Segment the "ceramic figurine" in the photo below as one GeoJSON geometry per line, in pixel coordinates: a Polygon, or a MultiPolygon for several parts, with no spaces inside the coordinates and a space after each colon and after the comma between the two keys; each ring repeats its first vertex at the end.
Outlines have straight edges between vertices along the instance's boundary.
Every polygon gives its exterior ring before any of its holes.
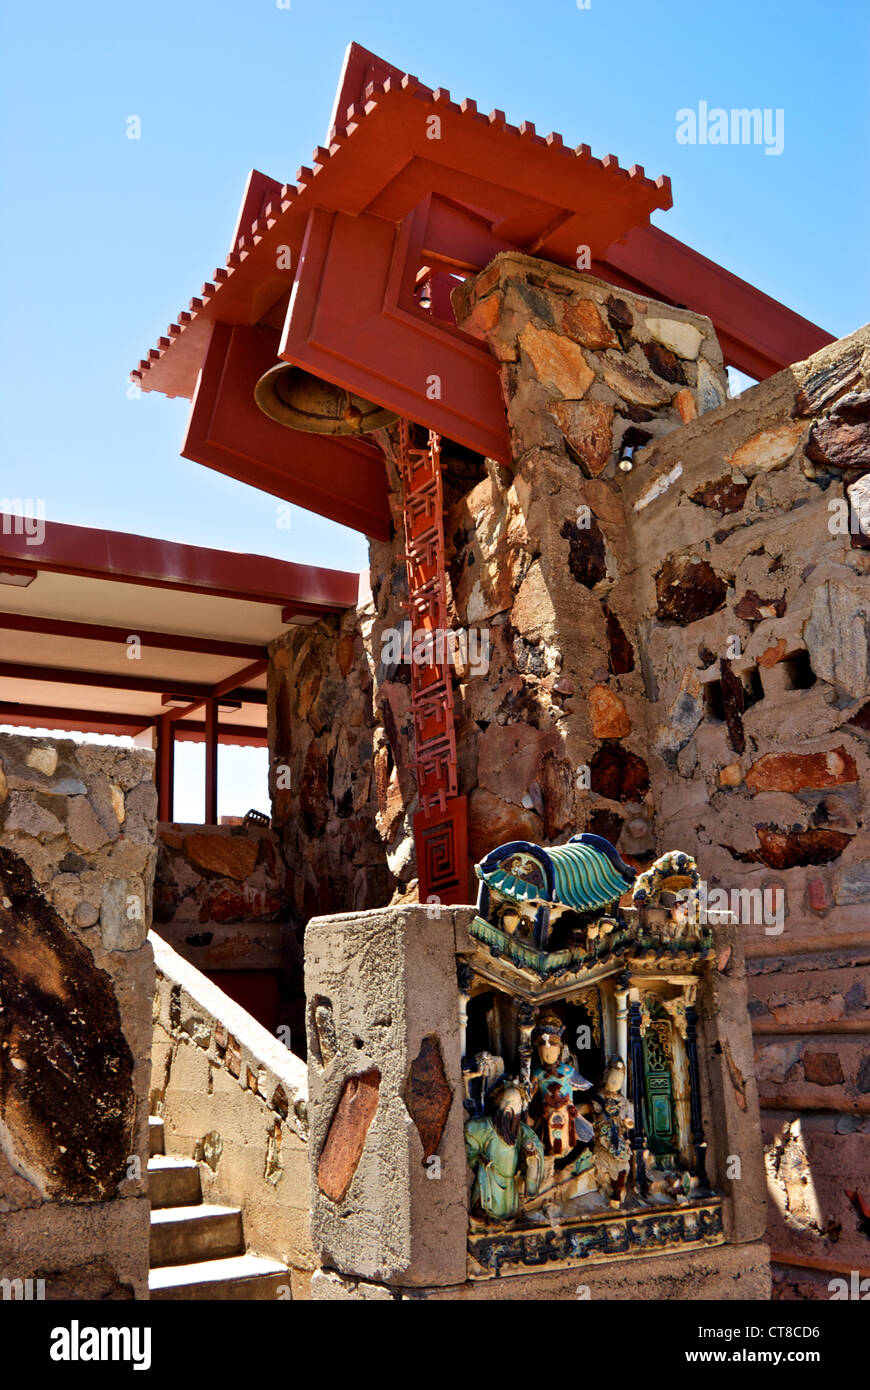
{"type": "Polygon", "coordinates": [[[625,1079],[625,1062],[620,1056],[614,1056],[609,1059],[602,1086],[601,1092],[592,1097],[595,1108],[594,1130],[596,1139],[594,1152],[596,1176],[599,1191],[607,1198],[611,1207],[618,1208],[622,1202],[632,1154],[631,1133],[634,1128],[634,1115],[632,1106],[622,1093],[625,1079]]]}
{"type": "Polygon", "coordinates": [[[526,1196],[533,1197],[537,1194],[544,1175],[544,1149],[538,1137],[522,1118],[529,1097],[520,1083],[508,1077],[489,1093],[491,1114],[467,1121],[465,1127],[466,1155],[475,1178],[471,1194],[472,1215],[490,1222],[510,1222],[516,1217],[526,1196]]]}
{"type": "Polygon", "coordinates": [[[601,837],[586,833],[572,837],[566,844],[548,849],[526,841],[509,842],[493,850],[474,869],[480,881],[478,907],[479,915],[512,937],[515,933],[533,936],[537,949],[546,950],[551,926],[564,912],[589,913],[598,908],[613,907],[635,881],[635,871],[623,862],[614,847],[601,837]]]}
{"type": "Polygon", "coordinates": [[[696,862],[690,855],[679,851],[671,851],[659,857],[636,881],[632,895],[634,906],[657,906],[662,892],[676,893],[687,890],[697,891],[701,882],[696,862]]]}

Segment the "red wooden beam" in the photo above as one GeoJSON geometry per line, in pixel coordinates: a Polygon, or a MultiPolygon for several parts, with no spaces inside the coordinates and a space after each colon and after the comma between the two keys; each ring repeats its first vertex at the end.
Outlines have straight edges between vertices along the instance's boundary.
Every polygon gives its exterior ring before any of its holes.
{"type": "Polygon", "coordinates": [[[218,824],[218,701],[213,698],[205,703],[205,823],[214,825],[218,824]]]}
{"type": "MultiPolygon", "coordinates": [[[[171,683],[166,677],[147,677],[89,671],[63,667],[48,667],[0,661],[0,678],[35,681],[156,694],[164,694],[171,683]]],[[[198,700],[210,698],[214,690],[213,686],[183,681],[184,694],[189,694],[198,700]]],[[[263,669],[267,663],[255,663],[263,669]]]]}
{"type": "Polygon", "coordinates": [[[46,618],[28,613],[19,614],[0,612],[0,629],[55,635],[76,639],[93,640],[126,645],[128,636],[134,634],[140,637],[144,648],[150,647],[162,650],[178,650],[193,654],[224,656],[243,659],[266,655],[266,649],[259,645],[146,630],[140,627],[121,627],[46,618]]]}
{"type": "Polygon", "coordinates": [[[156,779],[158,794],[158,821],[172,821],[174,810],[174,765],[175,759],[173,723],[168,715],[162,715],[157,724],[156,779]]]}
{"type": "Polygon", "coordinates": [[[136,735],[154,723],[155,716],[151,715],[87,710],[79,710],[73,707],[46,705],[36,705],[0,701],[0,723],[21,726],[57,728],[65,730],[98,733],[136,735]]]}
{"type": "MultiPolygon", "coordinates": [[[[218,731],[218,741],[221,746],[239,746],[268,747],[268,735],[266,730],[253,725],[221,725],[218,731]]],[[[183,720],[174,724],[176,742],[203,742],[205,738],[205,721],[183,720]]]]}
{"type": "Polygon", "coordinates": [[[808,357],[835,340],[831,335],[743,280],[657,228],[651,226],[633,229],[622,244],[612,246],[593,268],[595,274],[647,295],[703,313],[712,319],[727,363],[760,380],[808,357]]]}
{"type": "MultiPolygon", "coordinates": [[[[261,376],[278,362],[279,333],[275,330],[234,327],[223,323],[215,324],[202,365],[181,455],[383,541],[390,538],[390,522],[384,457],[376,446],[363,440],[304,433],[286,428],[266,416],[254,401],[254,387],[261,376]]],[[[300,592],[284,599],[312,597],[300,592]]]]}
{"type": "Polygon", "coordinates": [[[414,216],[397,228],[391,222],[364,214],[354,217],[316,212],[311,217],[280,348],[281,357],[414,420],[478,452],[508,463],[511,458],[504,404],[498,380],[498,365],[485,346],[413,306],[411,298],[426,224],[414,216]]]}
{"type": "Polygon", "coordinates": [[[184,545],[152,538],[45,521],[45,536],[42,545],[28,544],[28,538],[0,526],[0,561],[26,562],[37,569],[162,588],[173,589],[282,606],[295,599],[322,607],[324,611],[339,611],[356,604],[358,592],[358,574],[260,556],[184,545]]]}

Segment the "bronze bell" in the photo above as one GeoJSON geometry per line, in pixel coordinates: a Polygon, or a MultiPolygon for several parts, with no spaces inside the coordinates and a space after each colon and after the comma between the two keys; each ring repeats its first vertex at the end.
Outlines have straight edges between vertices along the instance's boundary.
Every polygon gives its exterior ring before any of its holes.
{"type": "Polygon", "coordinates": [[[256,403],[262,412],[280,424],[293,429],[329,435],[359,435],[392,425],[398,418],[397,414],[293,365],[280,363],[267,371],[257,382],[254,392],[256,403]]]}

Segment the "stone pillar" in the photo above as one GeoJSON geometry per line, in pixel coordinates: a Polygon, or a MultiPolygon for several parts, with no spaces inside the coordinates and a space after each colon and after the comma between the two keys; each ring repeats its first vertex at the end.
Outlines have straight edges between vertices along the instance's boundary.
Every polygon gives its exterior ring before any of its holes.
{"type": "MultiPolygon", "coordinates": [[[[619,844],[620,852],[644,860],[655,845],[647,749],[646,703],[652,675],[643,664],[623,496],[626,481],[651,443],[726,400],[727,388],[720,347],[709,319],[624,292],[592,277],[507,252],[453,293],[458,323],[485,341],[498,361],[513,451],[513,478],[499,477],[498,526],[488,523],[479,543],[486,560],[473,574],[497,566],[506,585],[504,634],[517,666],[512,689],[503,685],[502,709],[478,740],[478,784],[527,809],[529,838],[550,841],[584,827],[619,844]]],[[[471,796],[472,844],[475,840],[475,795],[471,796]]]]}
{"type": "Polygon", "coordinates": [[[149,1214],[147,1179],[153,956],[147,937],[151,916],[156,802],[152,752],[0,734],[0,1211],[0,1278],[42,1281],[46,1300],[148,1298],[149,1214]]]}
{"type": "Polygon", "coordinates": [[[460,1068],[460,1009],[454,919],[469,920],[472,910],[409,906],[311,920],[305,938],[308,1033],[312,1242],[325,1267],[343,1276],[398,1287],[457,1285],[465,1280],[467,1223],[466,1168],[463,1135],[464,1112],[460,1068]]]}

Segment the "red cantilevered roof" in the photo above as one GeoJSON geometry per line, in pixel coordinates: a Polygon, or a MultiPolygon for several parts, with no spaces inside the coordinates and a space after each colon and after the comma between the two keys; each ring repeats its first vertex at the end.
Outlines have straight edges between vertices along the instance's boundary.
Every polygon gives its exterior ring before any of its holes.
{"type": "Polygon", "coordinates": [[[146,389],[194,399],[183,454],[381,539],[390,533],[386,480],[379,452],[365,440],[329,439],[286,430],[258,413],[252,386],[271,361],[286,361],[417,421],[480,453],[509,462],[510,450],[496,363],[484,347],[457,329],[446,291],[456,279],[482,270],[500,250],[517,250],[572,267],[581,248],[589,248],[592,272],[613,283],[710,315],[729,363],[760,379],[832,341],[828,334],[649,224],[650,212],[672,205],[668,179],[649,180],[641,167],[624,170],[612,154],[597,160],[583,144],[572,150],[556,133],[541,138],[529,122],[512,127],[501,110],[482,115],[473,101],[454,102],[447,91],[428,88],[357,45],[350,45],[325,147],[319,147],[291,185],[283,185],[256,171],[249,176],[229,257],[132,374],[146,389]]]}
{"type": "Polygon", "coordinates": [[[292,622],[308,622],[358,603],[359,576],[343,571],[49,522],[41,537],[35,524],[5,513],[0,514],[0,723],[108,733],[140,733],[164,718],[175,725],[176,737],[204,736],[203,703],[217,702],[220,741],[266,743],[266,645],[292,622]]]}
{"type": "Polygon", "coordinates": [[[311,165],[298,169],[295,184],[282,185],[255,171],[249,179],[232,248],[227,259],[133,373],[145,389],[192,397],[211,322],[254,325],[290,291],[289,267],[296,268],[311,211],[316,209],[353,216],[366,213],[397,225],[428,195],[437,194],[477,211],[497,241],[566,264],[574,264],[578,245],[588,245],[595,256],[672,201],[669,178],[648,179],[640,165],[624,170],[614,155],[594,159],[588,146],[567,147],[560,135],[538,136],[533,124],[509,125],[502,110],[483,115],[472,100],[455,103],[446,89],[431,89],[353,44],[347,58],[337,101],[340,108],[357,83],[375,70],[387,75],[369,83],[336,119],[328,146],[315,149],[311,165]]]}

